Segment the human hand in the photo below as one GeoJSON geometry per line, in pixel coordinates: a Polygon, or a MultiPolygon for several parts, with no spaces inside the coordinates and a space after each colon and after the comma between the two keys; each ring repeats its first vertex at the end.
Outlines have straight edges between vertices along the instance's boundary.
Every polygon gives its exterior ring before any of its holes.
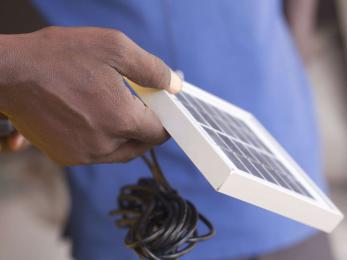
{"type": "Polygon", "coordinates": [[[7,50],[3,56],[2,74],[7,76],[0,78],[0,109],[11,121],[18,131],[55,161],[63,165],[72,165],[93,163],[124,162],[142,154],[152,146],[164,142],[169,136],[154,113],[148,108],[124,86],[123,75],[142,86],[160,88],[175,92],[180,89],[180,81],[161,60],[142,49],[119,31],[88,27],[80,28],[49,27],[31,34],[0,36],[0,48],[7,50]]]}

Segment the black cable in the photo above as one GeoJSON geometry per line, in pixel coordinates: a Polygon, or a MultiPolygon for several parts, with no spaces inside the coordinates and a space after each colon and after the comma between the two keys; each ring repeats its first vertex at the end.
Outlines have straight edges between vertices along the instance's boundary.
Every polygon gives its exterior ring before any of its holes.
{"type": "Polygon", "coordinates": [[[154,150],[150,150],[151,160],[147,157],[143,155],[143,160],[152,172],[153,178],[141,178],[136,185],[129,185],[122,187],[118,199],[118,209],[111,212],[111,215],[116,215],[121,217],[115,221],[117,226],[123,228],[128,228],[128,232],[125,239],[125,244],[136,252],[140,259],[149,259],[153,260],[162,259],[177,259],[191,251],[196,243],[211,238],[215,233],[213,226],[205,217],[198,212],[192,203],[184,199],[171,187],[163,174],[156,157],[154,150]],[[199,221],[207,227],[208,231],[205,235],[200,235],[197,229],[197,225],[199,221]]]}

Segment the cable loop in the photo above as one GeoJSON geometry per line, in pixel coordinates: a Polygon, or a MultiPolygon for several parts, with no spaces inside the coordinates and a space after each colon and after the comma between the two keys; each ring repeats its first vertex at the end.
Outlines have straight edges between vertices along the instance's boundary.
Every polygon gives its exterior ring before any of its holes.
{"type": "Polygon", "coordinates": [[[166,179],[158,163],[154,150],[150,151],[151,160],[147,156],[142,156],[144,161],[151,171],[153,178],[140,178],[136,185],[128,185],[121,188],[118,200],[118,209],[110,212],[111,216],[119,216],[120,218],[115,221],[116,225],[121,228],[128,228],[128,232],[124,241],[126,246],[134,250],[140,259],[156,260],[177,259],[191,251],[197,242],[209,239],[215,235],[215,230],[210,222],[202,215],[198,212],[192,203],[180,197],[177,191],[172,188],[166,179]],[[200,221],[209,230],[203,235],[198,233],[197,226],[200,221]]]}

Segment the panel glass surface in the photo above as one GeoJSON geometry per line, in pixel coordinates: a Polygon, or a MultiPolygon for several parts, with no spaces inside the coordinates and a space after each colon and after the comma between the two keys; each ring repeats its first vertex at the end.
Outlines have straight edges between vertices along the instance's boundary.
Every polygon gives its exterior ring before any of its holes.
{"type": "Polygon", "coordinates": [[[297,193],[307,197],[314,198],[307,190],[270,150],[247,124],[240,119],[199,98],[182,91],[176,97],[197,122],[211,138],[216,145],[222,150],[238,169],[244,172],[252,175],[256,177],[280,186],[286,189],[297,193]]]}

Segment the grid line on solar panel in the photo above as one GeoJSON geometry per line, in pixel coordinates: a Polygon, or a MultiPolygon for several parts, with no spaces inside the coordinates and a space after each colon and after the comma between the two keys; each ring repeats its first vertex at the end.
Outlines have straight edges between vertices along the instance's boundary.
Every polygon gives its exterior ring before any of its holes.
{"type": "MultiPolygon", "coordinates": [[[[242,144],[256,149],[258,152],[272,154],[268,148],[262,150],[262,146],[256,145],[257,142],[249,138],[243,137],[242,138],[242,134],[238,134],[239,130],[235,126],[233,127],[229,126],[229,129],[232,128],[233,133],[227,128],[218,125],[218,123],[216,124],[209,114],[201,111],[205,111],[203,106],[200,105],[191,97],[189,95],[180,93],[178,96],[186,99],[182,102],[181,98],[180,100],[185,106],[192,115],[198,122],[204,126],[211,126],[214,130],[219,132],[221,134],[226,134],[242,144]]],[[[227,124],[224,122],[230,121],[231,116],[225,119],[222,124],[227,124]]],[[[246,125],[242,121],[238,120],[244,125],[246,125]]],[[[219,112],[220,115],[225,114],[219,112]]],[[[249,129],[248,127],[249,131],[252,131],[249,129]]]]}
{"type": "Polygon", "coordinates": [[[192,115],[198,122],[208,126],[209,124],[215,129],[225,133],[238,139],[242,141],[246,144],[250,143],[253,146],[271,153],[271,151],[264,145],[260,139],[253,134],[251,129],[242,121],[233,117],[226,112],[222,112],[215,107],[197,98],[194,98],[189,95],[185,93],[179,93],[177,96],[179,100],[182,102],[192,115]],[[211,117],[213,114],[214,118],[211,117]]]}
{"type": "Polygon", "coordinates": [[[295,179],[290,172],[275,156],[252,131],[245,123],[238,119],[223,111],[219,110],[214,106],[207,103],[198,98],[193,97],[186,93],[181,92],[176,96],[184,106],[209,135],[212,139],[223,151],[234,164],[238,168],[242,171],[300,194],[313,198],[311,194],[304,188],[302,184],[295,179]]]}
{"type": "Polygon", "coordinates": [[[230,160],[234,163],[236,167],[245,172],[266,180],[270,182],[281,186],[285,188],[296,192],[300,194],[305,195],[312,198],[312,197],[302,185],[295,179],[292,176],[287,169],[285,171],[287,174],[282,173],[285,168],[277,159],[272,156],[269,156],[265,154],[261,155],[261,153],[253,152],[243,146],[238,145],[237,141],[233,141],[232,138],[227,139],[225,135],[218,134],[210,128],[205,126],[202,126],[204,129],[218,146],[226,153],[230,160]],[[271,160],[271,162],[265,163],[263,162],[271,160]],[[260,160],[259,156],[263,157],[260,160]],[[278,167],[272,167],[275,165],[278,167]]]}

